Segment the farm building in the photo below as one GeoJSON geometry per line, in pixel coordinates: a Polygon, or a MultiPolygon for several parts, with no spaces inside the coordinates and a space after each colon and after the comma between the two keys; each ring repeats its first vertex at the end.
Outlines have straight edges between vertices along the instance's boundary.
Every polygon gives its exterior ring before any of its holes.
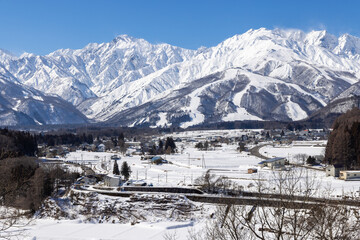
{"type": "Polygon", "coordinates": [[[122,180],[121,176],[104,176],[104,185],[110,187],[116,187],[121,185],[122,181],[122,180]]]}
{"type": "Polygon", "coordinates": [[[326,176],[328,176],[339,177],[340,171],[345,170],[344,166],[341,164],[333,164],[335,165],[330,165],[326,167],[326,176]]]}
{"type": "Polygon", "coordinates": [[[346,171],[340,171],[340,174],[339,179],[346,180],[360,180],[360,170],[348,170],[346,171]]]}
{"type": "Polygon", "coordinates": [[[277,158],[273,158],[262,161],[258,163],[259,167],[268,167],[272,169],[276,168],[280,168],[284,166],[286,161],[286,158],[280,157],[275,157],[277,158]]]}

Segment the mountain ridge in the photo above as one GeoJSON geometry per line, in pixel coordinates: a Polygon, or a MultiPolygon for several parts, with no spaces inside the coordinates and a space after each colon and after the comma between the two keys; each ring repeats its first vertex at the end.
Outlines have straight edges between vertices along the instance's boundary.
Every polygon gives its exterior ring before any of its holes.
{"type": "MultiPolygon", "coordinates": [[[[172,123],[163,119],[171,119],[172,113],[167,113],[166,109],[159,113],[156,109],[147,109],[154,114],[153,119],[161,119],[161,123],[168,125],[176,123],[182,126],[191,126],[212,119],[218,121],[238,120],[249,114],[256,120],[296,120],[310,116],[313,112],[325,106],[338,96],[347,97],[353,92],[357,92],[360,75],[360,39],[347,34],[337,37],[325,31],[312,31],[307,33],[294,29],[251,29],[244,33],[235,35],[212,47],[189,50],[163,43],[159,44],[152,44],[143,39],[139,39],[126,35],[118,36],[108,43],[90,43],[81,49],[60,49],[44,56],[25,53],[19,57],[8,57],[0,52],[0,69],[6,75],[25,85],[54,96],[58,96],[74,105],[89,118],[98,121],[113,121],[116,116],[121,121],[119,113],[150,103],[155,103],[181,89],[188,89],[187,94],[180,96],[189,99],[183,107],[184,118],[192,121],[172,123]],[[227,74],[233,69],[241,69],[243,75],[251,76],[245,91],[241,93],[236,90],[230,91],[225,89],[237,89],[236,84],[243,84],[233,79],[228,79],[223,93],[210,84],[206,90],[196,92],[196,89],[189,89],[198,79],[212,79],[212,74],[227,74]],[[255,111],[256,107],[244,103],[249,101],[260,106],[255,100],[268,102],[273,108],[265,113],[255,111]],[[223,114],[218,113],[217,105],[224,105],[225,94],[227,101],[223,114]],[[258,85],[257,80],[264,76],[263,86],[258,85]],[[206,116],[201,119],[197,118],[195,113],[206,116]],[[209,117],[207,111],[217,117],[209,117]],[[211,113],[216,108],[217,113],[211,113]],[[195,101],[201,102],[191,105],[195,101]]],[[[149,120],[148,125],[156,126],[162,124],[149,120]]]]}

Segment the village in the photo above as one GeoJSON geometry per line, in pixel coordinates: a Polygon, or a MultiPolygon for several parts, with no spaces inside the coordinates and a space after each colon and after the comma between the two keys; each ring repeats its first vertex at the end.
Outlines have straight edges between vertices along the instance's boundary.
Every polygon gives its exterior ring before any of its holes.
{"type": "MultiPolygon", "coordinates": [[[[92,144],[83,143],[77,148],[70,146],[56,146],[52,147],[40,146],[43,150],[45,165],[48,160],[62,162],[69,171],[77,171],[82,175],[74,185],[74,189],[101,192],[117,192],[132,191],[132,187],[140,187],[133,191],[152,191],[149,187],[162,187],[167,191],[165,187],[171,187],[199,189],[195,181],[207,172],[234,182],[244,191],[253,191],[252,182],[257,179],[271,179],[272,171],[287,171],[294,168],[300,168],[307,169],[322,181],[331,183],[337,191],[337,196],[344,189],[354,190],[357,183],[347,181],[360,180],[360,170],[346,170],[344,166],[338,164],[326,166],[322,162],[329,130],[314,130],[292,131],[284,129],[266,131],[267,130],[222,130],[177,132],[160,136],[151,136],[133,139],[124,139],[125,146],[116,146],[113,138],[95,139],[92,144]],[[130,167],[129,177],[125,177],[114,169],[115,163],[120,169],[125,161],[130,167]],[[171,148],[167,142],[170,138],[175,147],[171,148]],[[346,183],[339,180],[346,180],[346,183]]],[[[355,193],[359,194],[357,188],[355,193]]]]}

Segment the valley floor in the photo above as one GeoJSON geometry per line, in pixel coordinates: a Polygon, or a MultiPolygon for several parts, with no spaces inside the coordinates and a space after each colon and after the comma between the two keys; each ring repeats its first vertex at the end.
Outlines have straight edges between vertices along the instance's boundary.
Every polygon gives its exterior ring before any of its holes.
{"type": "MultiPolygon", "coordinates": [[[[265,168],[261,169],[257,165],[262,159],[251,155],[245,151],[239,153],[237,150],[238,144],[224,144],[209,151],[200,151],[195,148],[195,142],[176,142],[179,153],[161,156],[173,164],[153,165],[141,160],[139,156],[121,156],[120,165],[122,161],[127,161],[131,167],[132,173],[131,178],[144,181],[155,186],[192,186],[195,180],[209,170],[213,175],[224,176],[242,186],[244,191],[256,191],[253,182],[258,180],[263,181],[272,181],[274,177],[273,171],[265,168]],[[248,174],[248,168],[258,168],[258,173],[248,174]]],[[[187,239],[189,232],[202,229],[210,215],[216,209],[214,205],[199,203],[192,203],[203,210],[188,218],[178,221],[168,218],[149,218],[145,221],[140,221],[136,224],[126,223],[118,223],[91,221],[86,221],[80,217],[74,220],[55,220],[49,217],[35,220],[27,229],[27,239],[34,239],[162,239],[176,235],[178,239],[187,239]]],[[[276,146],[268,145],[260,148],[260,153],[269,157],[288,157],[291,163],[297,160],[293,157],[299,153],[305,153],[309,155],[320,155],[324,150],[324,142],[309,142],[305,143],[295,143],[285,146],[276,146]]],[[[92,167],[98,173],[111,173],[113,163],[109,158],[115,153],[79,152],[72,152],[62,160],[82,163],[92,167]]],[[[325,177],[325,172],[310,170],[308,171],[320,182],[320,186],[325,189],[331,186],[334,190],[330,196],[334,197],[341,194],[352,192],[358,194],[359,182],[347,182],[330,177],[325,177]]],[[[181,132],[173,138],[182,137],[191,138],[202,135],[202,137],[221,134],[223,132],[181,132]]],[[[240,134],[239,130],[227,132],[227,136],[240,134]]],[[[106,202],[117,197],[99,197],[106,202]]]]}

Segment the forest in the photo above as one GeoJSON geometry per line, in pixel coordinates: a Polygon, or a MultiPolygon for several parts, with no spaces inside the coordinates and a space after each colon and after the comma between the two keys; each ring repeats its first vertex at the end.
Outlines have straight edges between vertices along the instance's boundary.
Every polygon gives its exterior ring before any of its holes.
{"type": "Polygon", "coordinates": [[[10,130],[6,129],[0,129],[0,159],[10,158],[24,156],[35,156],[38,150],[37,145],[36,137],[28,132],[14,131],[10,130]]]}
{"type": "Polygon", "coordinates": [[[360,110],[357,108],[355,108],[338,117],[333,124],[333,131],[329,137],[325,153],[324,162],[330,164],[340,164],[344,165],[348,169],[358,169],[360,165],[360,110]]]}

